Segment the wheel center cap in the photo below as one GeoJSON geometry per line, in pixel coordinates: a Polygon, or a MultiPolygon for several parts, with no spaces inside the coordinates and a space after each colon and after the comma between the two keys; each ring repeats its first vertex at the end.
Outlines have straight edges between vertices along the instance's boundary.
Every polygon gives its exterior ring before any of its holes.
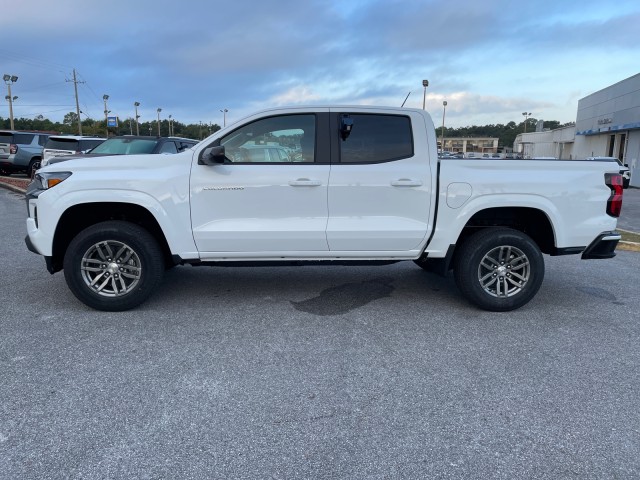
{"type": "Polygon", "coordinates": [[[507,272],[507,268],[503,266],[501,266],[497,268],[497,274],[502,277],[506,276],[507,272]]]}
{"type": "Polygon", "coordinates": [[[110,274],[114,274],[118,272],[119,271],[119,267],[118,266],[115,262],[112,262],[108,264],[107,270],[110,274]]]}

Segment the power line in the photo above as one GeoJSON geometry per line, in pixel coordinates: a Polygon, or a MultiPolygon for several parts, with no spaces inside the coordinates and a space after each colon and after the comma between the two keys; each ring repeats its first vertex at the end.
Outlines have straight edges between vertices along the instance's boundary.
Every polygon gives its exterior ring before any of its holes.
{"type": "Polygon", "coordinates": [[[71,68],[71,66],[49,61],[35,57],[30,56],[17,53],[2,49],[0,49],[0,57],[7,58],[12,61],[42,68],[53,68],[58,69],[61,67],[67,69],[71,68]]]}

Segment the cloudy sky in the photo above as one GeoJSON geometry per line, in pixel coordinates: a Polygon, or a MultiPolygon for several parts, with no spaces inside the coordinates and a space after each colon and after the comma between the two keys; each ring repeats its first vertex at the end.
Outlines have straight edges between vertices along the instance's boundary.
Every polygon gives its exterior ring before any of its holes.
{"type": "MultiPolygon", "coordinates": [[[[640,2],[636,0],[540,0],[523,2],[519,0],[222,0],[112,0],[108,2],[69,0],[18,0],[0,14],[0,71],[20,77],[11,92],[19,97],[14,106],[15,117],[44,116],[58,121],[75,107],[71,70],[78,71],[80,107],[84,114],[96,119],[103,118],[103,93],[110,96],[108,108],[122,119],[134,116],[134,101],[140,102],[141,121],[156,119],[156,108],[182,122],[223,123],[221,109],[228,109],[228,123],[261,108],[293,104],[366,104],[400,106],[410,91],[405,106],[421,108],[423,99],[422,79],[429,79],[426,104],[437,126],[442,123],[442,100],[447,100],[446,125],[455,127],[478,124],[522,122],[524,110],[539,119],[574,121],[579,98],[640,72],[640,2]]],[[[5,91],[0,100],[0,117],[9,117],[5,91]]]]}

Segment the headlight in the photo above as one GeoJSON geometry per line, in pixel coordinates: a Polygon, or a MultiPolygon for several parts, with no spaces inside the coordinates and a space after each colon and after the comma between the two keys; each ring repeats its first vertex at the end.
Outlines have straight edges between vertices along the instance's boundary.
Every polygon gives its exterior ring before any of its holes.
{"type": "Polygon", "coordinates": [[[41,172],[43,173],[36,173],[34,177],[34,182],[39,189],[45,190],[53,187],[60,183],[69,177],[73,173],[69,172],[55,172],[47,173],[41,172]]]}

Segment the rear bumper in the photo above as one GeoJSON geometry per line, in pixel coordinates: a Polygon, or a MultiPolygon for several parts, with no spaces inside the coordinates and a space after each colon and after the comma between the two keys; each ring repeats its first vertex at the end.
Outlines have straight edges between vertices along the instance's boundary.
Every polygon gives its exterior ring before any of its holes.
{"type": "Polygon", "coordinates": [[[612,231],[614,232],[602,232],[584,251],[581,258],[584,259],[604,259],[613,258],[615,255],[615,249],[622,236],[618,232],[612,231]]]}

